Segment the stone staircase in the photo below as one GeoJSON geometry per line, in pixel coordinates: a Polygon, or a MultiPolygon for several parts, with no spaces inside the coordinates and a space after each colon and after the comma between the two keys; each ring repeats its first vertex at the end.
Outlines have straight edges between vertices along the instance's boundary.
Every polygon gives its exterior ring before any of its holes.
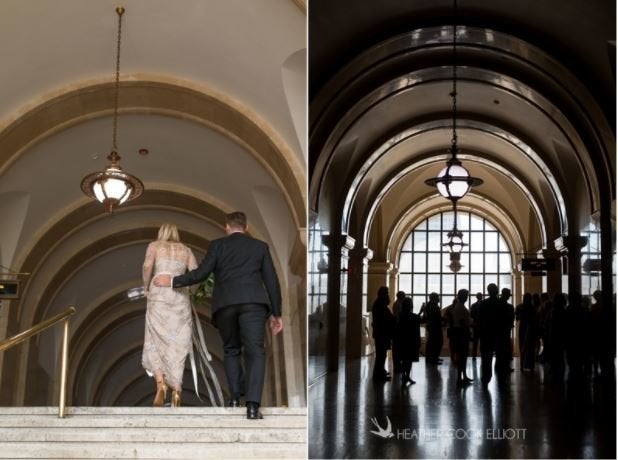
{"type": "Polygon", "coordinates": [[[172,459],[207,459],[268,458],[307,459],[307,410],[303,408],[261,408],[264,420],[247,420],[245,408],[183,407],[179,408],[123,407],[77,407],[67,408],[67,417],[58,419],[56,407],[1,407],[0,412],[0,459],[101,459],[105,458],[172,459]]]}

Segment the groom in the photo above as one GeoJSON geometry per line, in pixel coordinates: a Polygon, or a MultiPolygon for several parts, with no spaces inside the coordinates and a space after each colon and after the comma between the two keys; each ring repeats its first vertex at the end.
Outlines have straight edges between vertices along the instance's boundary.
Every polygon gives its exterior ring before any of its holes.
{"type": "Polygon", "coordinates": [[[243,375],[240,358],[243,351],[247,381],[246,404],[248,419],[259,419],[264,418],[259,410],[265,373],[264,328],[267,318],[273,335],[278,334],[283,328],[281,313],[281,296],[279,284],[267,244],[248,236],[246,215],[240,211],[226,215],[226,237],[214,240],[210,244],[206,255],[198,267],[181,276],[159,275],[154,278],[154,285],[162,287],[169,286],[175,288],[196,284],[206,279],[213,272],[215,279],[213,298],[213,318],[224,344],[224,366],[232,398],[227,406],[240,407],[240,397],[243,392],[243,375]]]}

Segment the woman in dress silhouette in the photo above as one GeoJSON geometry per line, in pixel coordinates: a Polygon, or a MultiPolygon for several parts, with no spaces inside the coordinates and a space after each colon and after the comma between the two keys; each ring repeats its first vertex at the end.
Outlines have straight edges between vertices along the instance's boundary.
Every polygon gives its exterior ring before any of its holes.
{"type": "Polygon", "coordinates": [[[159,274],[167,274],[173,276],[184,274],[188,270],[196,269],[197,264],[192,251],[180,242],[177,227],[173,224],[165,223],[160,227],[157,240],[149,244],[143,266],[143,279],[147,305],[142,365],[149,375],[155,378],[157,390],[153,403],[154,406],[163,406],[165,402],[168,386],[173,389],[171,403],[174,408],[181,405],[182,380],[186,358],[192,348],[192,315],[188,289],[173,289],[157,287],[152,283],[153,277],[159,274]]]}

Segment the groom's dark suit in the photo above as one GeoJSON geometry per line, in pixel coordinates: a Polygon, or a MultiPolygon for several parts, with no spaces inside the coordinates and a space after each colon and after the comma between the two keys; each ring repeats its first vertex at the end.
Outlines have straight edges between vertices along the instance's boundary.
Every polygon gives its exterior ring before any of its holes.
{"type": "Polygon", "coordinates": [[[199,283],[214,272],[213,317],[224,343],[224,364],[229,386],[233,397],[243,394],[242,373],[240,359],[241,349],[244,348],[247,383],[246,400],[260,403],[264,378],[265,364],[264,341],[265,322],[269,315],[281,316],[281,296],[279,284],[267,244],[242,233],[237,232],[211,242],[206,255],[198,267],[194,270],[173,278],[172,285],[176,288],[199,283]]]}

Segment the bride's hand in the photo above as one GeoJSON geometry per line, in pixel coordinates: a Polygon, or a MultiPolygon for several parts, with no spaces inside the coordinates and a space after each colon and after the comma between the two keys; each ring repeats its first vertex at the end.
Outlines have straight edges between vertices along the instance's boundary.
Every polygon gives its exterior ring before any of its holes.
{"type": "Polygon", "coordinates": [[[275,336],[282,331],[283,327],[283,322],[281,317],[270,316],[272,317],[269,320],[269,325],[271,332],[272,335],[275,336]]]}

